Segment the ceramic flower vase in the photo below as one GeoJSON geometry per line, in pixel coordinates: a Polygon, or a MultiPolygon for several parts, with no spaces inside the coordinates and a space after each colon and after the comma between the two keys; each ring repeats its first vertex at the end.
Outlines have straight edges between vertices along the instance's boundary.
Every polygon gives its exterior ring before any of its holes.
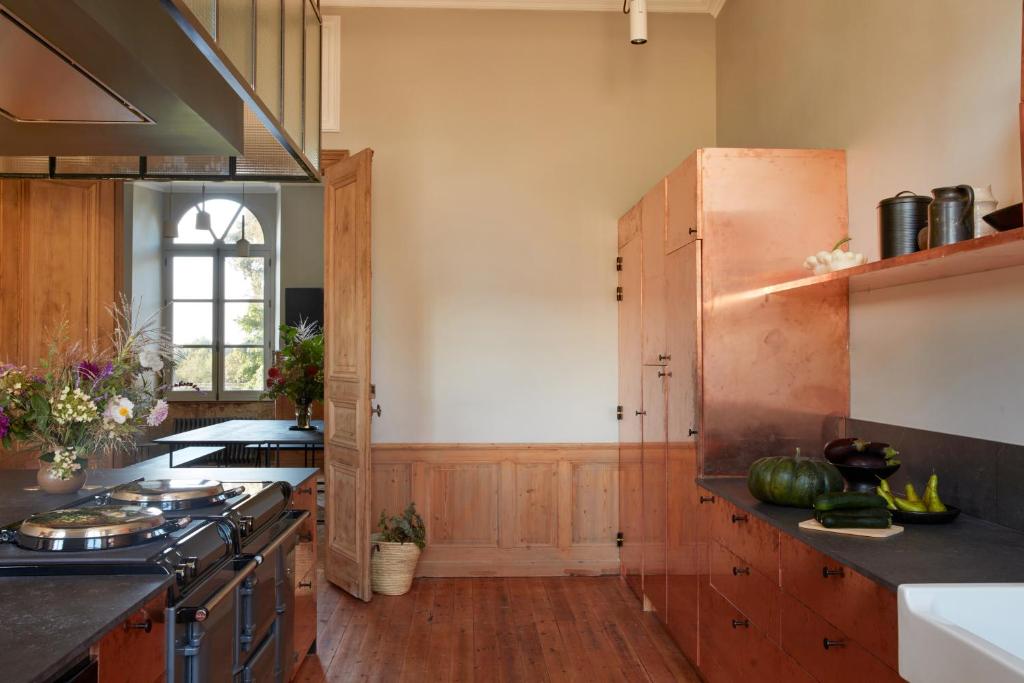
{"type": "Polygon", "coordinates": [[[51,463],[40,461],[37,473],[37,483],[42,491],[53,494],[70,494],[78,491],[86,484],[87,471],[84,467],[76,472],[68,479],[62,479],[53,473],[51,463]]]}

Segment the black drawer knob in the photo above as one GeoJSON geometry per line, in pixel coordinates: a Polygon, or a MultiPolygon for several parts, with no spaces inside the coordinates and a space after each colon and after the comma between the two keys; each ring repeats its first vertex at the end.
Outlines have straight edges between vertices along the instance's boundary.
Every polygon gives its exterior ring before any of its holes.
{"type": "Polygon", "coordinates": [[[831,569],[827,566],[822,568],[822,574],[823,578],[827,578],[832,576],[844,577],[844,570],[841,566],[835,569],[831,569]]]}
{"type": "Polygon", "coordinates": [[[296,488],[294,493],[299,494],[312,495],[313,491],[311,487],[307,487],[305,488],[296,488]]]}
{"type": "Polygon", "coordinates": [[[715,496],[705,496],[701,495],[699,498],[699,504],[710,503],[715,503],[715,496]]]}
{"type": "Polygon", "coordinates": [[[738,567],[734,566],[732,569],[732,574],[735,576],[745,575],[750,576],[750,567],[738,567]]]}
{"type": "Polygon", "coordinates": [[[308,581],[302,581],[298,582],[297,586],[300,588],[312,588],[312,580],[308,581]]]}
{"type": "Polygon", "coordinates": [[[744,628],[749,628],[749,620],[746,619],[740,620],[733,619],[731,623],[732,623],[732,628],[736,629],[741,627],[744,628]]]}
{"type": "Polygon", "coordinates": [[[141,630],[149,634],[152,630],[152,621],[149,619],[145,619],[144,621],[132,623],[126,623],[125,626],[126,630],[141,630]]]}
{"type": "Polygon", "coordinates": [[[749,518],[747,514],[734,514],[730,516],[733,523],[746,522],[749,518]]]}
{"type": "Polygon", "coordinates": [[[841,648],[845,646],[845,642],[841,640],[831,640],[827,638],[823,638],[823,646],[826,651],[833,648],[841,648]]]}
{"type": "Polygon", "coordinates": [[[695,234],[699,231],[695,228],[691,227],[690,229],[689,227],[689,234],[695,234]]]}

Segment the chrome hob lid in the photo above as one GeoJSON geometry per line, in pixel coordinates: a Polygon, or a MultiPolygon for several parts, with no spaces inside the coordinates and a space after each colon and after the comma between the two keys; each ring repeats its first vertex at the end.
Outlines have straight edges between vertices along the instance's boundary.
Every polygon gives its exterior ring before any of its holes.
{"type": "Polygon", "coordinates": [[[135,505],[105,505],[103,506],[62,509],[32,515],[21,524],[18,530],[19,536],[47,539],[88,539],[135,534],[159,527],[167,522],[160,509],[135,505]]]}
{"type": "Polygon", "coordinates": [[[187,526],[191,521],[188,516],[168,521],[161,510],[154,507],[135,505],[100,505],[94,506],[55,510],[30,516],[14,530],[4,530],[0,535],[5,542],[14,542],[20,547],[31,550],[65,552],[104,550],[132,546],[161,538],[187,526]]]}
{"type": "Polygon", "coordinates": [[[139,503],[176,502],[181,501],[212,500],[225,493],[223,485],[220,481],[203,479],[146,479],[125,484],[114,488],[110,493],[111,500],[139,503]]]}

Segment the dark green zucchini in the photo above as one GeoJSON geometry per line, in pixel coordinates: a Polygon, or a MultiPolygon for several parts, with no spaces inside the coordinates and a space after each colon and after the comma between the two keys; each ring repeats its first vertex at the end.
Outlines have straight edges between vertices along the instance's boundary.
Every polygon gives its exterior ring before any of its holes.
{"type": "Polygon", "coordinates": [[[854,528],[885,529],[891,527],[891,514],[885,508],[873,508],[864,510],[848,510],[826,511],[818,513],[818,520],[825,528],[854,528]]]}
{"type": "Polygon", "coordinates": [[[840,492],[838,493],[827,493],[817,496],[814,502],[814,508],[819,511],[880,508],[886,507],[886,500],[875,493],[849,492],[840,492]]]}

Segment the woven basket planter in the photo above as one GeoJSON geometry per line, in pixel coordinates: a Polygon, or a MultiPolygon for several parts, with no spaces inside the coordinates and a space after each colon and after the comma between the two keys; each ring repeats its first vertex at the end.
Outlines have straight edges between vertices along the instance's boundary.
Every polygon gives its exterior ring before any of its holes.
{"type": "Polygon", "coordinates": [[[371,577],[373,592],[388,595],[403,595],[410,590],[421,550],[413,543],[400,543],[375,540],[372,543],[371,577]]]}

